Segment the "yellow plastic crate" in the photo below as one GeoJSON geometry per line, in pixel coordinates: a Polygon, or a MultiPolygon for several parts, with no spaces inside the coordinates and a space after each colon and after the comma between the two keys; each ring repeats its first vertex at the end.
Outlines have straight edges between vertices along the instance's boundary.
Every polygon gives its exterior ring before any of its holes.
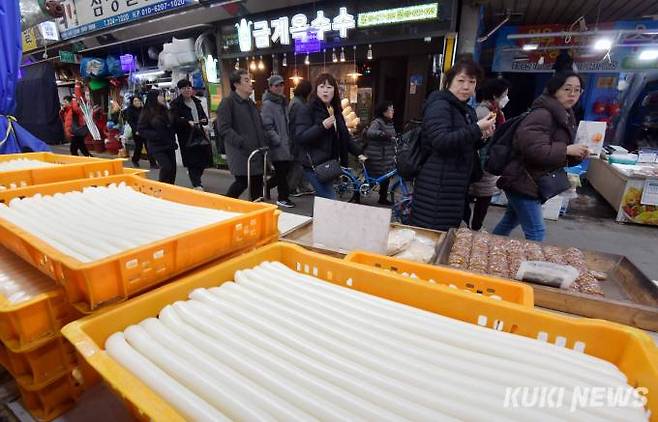
{"type": "Polygon", "coordinates": [[[413,273],[418,279],[444,286],[452,285],[460,289],[485,296],[491,296],[495,295],[506,301],[530,307],[534,307],[534,294],[531,286],[498,278],[475,274],[450,268],[418,263],[397,258],[360,251],[355,251],[346,256],[345,260],[353,263],[365,265],[386,271],[401,274],[406,273],[410,278],[413,273]]]}
{"type": "Polygon", "coordinates": [[[70,375],[76,364],[76,356],[74,348],[61,335],[30,351],[17,353],[9,351],[4,345],[0,345],[0,363],[15,379],[19,386],[29,390],[40,389],[51,383],[56,379],[66,374],[70,375]]]}
{"type": "Polygon", "coordinates": [[[269,204],[253,203],[158,182],[136,176],[119,175],[97,179],[82,179],[0,192],[0,202],[8,203],[12,198],[79,190],[91,186],[103,186],[124,182],[137,191],[171,201],[197,206],[242,213],[242,215],[140,247],[90,263],[83,263],[57,250],[36,237],[0,217],[0,243],[64,286],[68,300],[84,314],[93,311],[101,305],[120,301],[144,291],[174,276],[213,260],[257,245],[278,235],[278,211],[276,206],[269,204]]]}
{"type": "Polygon", "coordinates": [[[33,418],[41,422],[45,422],[53,420],[75,406],[82,392],[82,388],[74,379],[71,375],[64,375],[48,384],[38,389],[27,389],[19,385],[19,390],[22,402],[26,410],[30,412],[33,418]]]}
{"type": "Polygon", "coordinates": [[[0,294],[0,341],[10,350],[14,352],[23,352],[34,348],[58,335],[62,326],[71,321],[81,316],[67,301],[64,290],[46,276],[7,249],[0,247],[0,274],[7,276],[14,274],[13,281],[26,286],[31,283],[35,285],[43,285],[52,284],[52,289],[39,294],[22,302],[13,303],[0,294]]]}
{"type": "Polygon", "coordinates": [[[0,190],[15,189],[35,185],[60,182],[69,180],[104,177],[123,174],[123,159],[106,159],[56,154],[47,152],[33,153],[0,155],[0,162],[9,161],[22,158],[49,163],[58,164],[52,167],[36,168],[11,171],[0,171],[0,190]]]}
{"type": "Polygon", "coordinates": [[[102,313],[86,317],[65,326],[62,332],[87,362],[134,411],[139,418],[166,421],[183,421],[182,416],[128,371],[109,357],[103,349],[106,339],[112,334],[149,317],[156,317],[164,306],[186,298],[193,289],[215,286],[233,278],[236,271],[253,267],[264,261],[279,261],[297,271],[317,276],[323,280],[456,319],[497,329],[532,338],[547,336],[547,341],[558,342],[565,340],[564,347],[575,347],[576,342],[583,342],[586,353],[616,364],[627,376],[630,384],[649,388],[648,407],[655,415],[658,411],[658,350],[648,335],[636,329],[600,320],[579,319],[548,313],[512,303],[497,301],[452,289],[445,289],[425,282],[410,280],[400,275],[384,273],[375,269],[304,250],[297,246],[279,242],[229,260],[111,308],[102,313]]]}

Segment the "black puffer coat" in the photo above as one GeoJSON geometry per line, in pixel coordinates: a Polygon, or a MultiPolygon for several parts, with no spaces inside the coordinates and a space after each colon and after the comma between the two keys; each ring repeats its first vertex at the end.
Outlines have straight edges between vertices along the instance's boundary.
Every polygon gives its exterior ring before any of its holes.
{"type": "Polygon", "coordinates": [[[369,176],[374,177],[382,176],[395,168],[395,151],[394,138],[396,135],[396,131],[392,121],[377,116],[371,123],[366,132],[367,138],[367,144],[363,152],[369,159],[365,162],[369,176]]]}
{"type": "Polygon", "coordinates": [[[339,159],[342,166],[348,166],[348,152],[357,155],[361,153],[361,149],[352,139],[340,110],[335,110],[336,124],[327,130],[322,123],[329,115],[329,111],[319,98],[313,98],[306,107],[301,108],[297,113],[295,121],[295,134],[294,141],[298,147],[299,159],[306,169],[333,159],[339,159]]]}
{"type": "Polygon", "coordinates": [[[430,95],[424,107],[421,143],[427,159],[415,181],[412,209],[412,225],[444,231],[459,226],[463,218],[467,192],[469,184],[480,179],[483,173],[477,151],[483,146],[482,133],[477,124],[477,118],[473,108],[460,101],[449,91],[436,91],[430,95]]]}

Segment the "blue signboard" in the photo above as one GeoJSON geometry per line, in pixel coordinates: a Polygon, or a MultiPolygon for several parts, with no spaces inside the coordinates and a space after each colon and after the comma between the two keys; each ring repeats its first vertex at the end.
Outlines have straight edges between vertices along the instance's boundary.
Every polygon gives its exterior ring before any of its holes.
{"type": "Polygon", "coordinates": [[[142,19],[154,15],[189,6],[195,3],[195,0],[167,0],[146,4],[141,0],[142,6],[140,4],[140,0],[116,0],[108,4],[99,3],[97,6],[95,1],[80,2],[76,2],[76,13],[78,22],[78,26],[73,27],[61,30],[61,38],[65,40],[78,37],[84,34],[142,19]],[[88,8],[87,3],[92,3],[88,8]]]}

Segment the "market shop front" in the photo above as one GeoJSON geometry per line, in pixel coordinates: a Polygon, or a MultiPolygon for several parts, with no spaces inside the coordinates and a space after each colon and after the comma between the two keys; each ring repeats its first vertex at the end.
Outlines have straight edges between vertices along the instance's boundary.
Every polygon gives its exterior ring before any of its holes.
{"type": "MultiPolygon", "coordinates": [[[[255,81],[255,100],[259,101],[266,88],[266,79],[273,73],[281,74],[286,81],[286,92],[290,93],[299,80],[307,79],[312,82],[322,71],[334,74],[339,82],[342,98],[347,98],[363,126],[371,119],[374,106],[378,101],[392,100],[397,110],[395,125],[402,129],[404,122],[420,117],[423,101],[438,79],[445,54],[444,37],[455,29],[456,2],[448,1],[426,3],[410,1],[398,2],[385,1],[361,2],[322,2],[312,5],[280,10],[261,15],[248,16],[221,26],[221,64],[224,94],[229,93],[228,76],[235,68],[249,68],[255,81]]],[[[454,42],[448,45],[448,62],[452,60],[454,42]]]]}
{"type": "Polygon", "coordinates": [[[580,122],[577,142],[587,142],[593,156],[581,166],[571,170],[574,174],[585,175],[591,184],[617,212],[617,221],[658,225],[658,202],[653,194],[658,176],[658,164],[656,160],[658,141],[656,118],[658,114],[658,75],[655,70],[658,60],[658,52],[656,48],[658,23],[653,19],[590,23],[581,18],[571,24],[551,24],[503,26],[497,34],[491,70],[512,81],[510,92],[511,101],[505,112],[514,116],[526,110],[535,98],[540,95],[547,80],[558,70],[575,70],[583,76],[585,82],[583,96],[574,109],[580,122]]]}

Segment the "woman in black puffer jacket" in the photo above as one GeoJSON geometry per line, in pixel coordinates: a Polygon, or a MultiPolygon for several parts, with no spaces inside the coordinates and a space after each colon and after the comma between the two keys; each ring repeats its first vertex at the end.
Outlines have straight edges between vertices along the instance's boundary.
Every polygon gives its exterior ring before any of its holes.
{"type": "Polygon", "coordinates": [[[412,225],[443,231],[460,225],[464,215],[464,209],[467,204],[467,194],[469,185],[482,177],[482,170],[477,150],[483,146],[483,140],[493,134],[496,116],[492,114],[478,121],[474,109],[466,103],[474,95],[476,85],[483,72],[479,65],[470,60],[464,60],[455,64],[446,75],[446,90],[432,92],[424,105],[421,141],[423,152],[427,157],[415,182],[412,206],[412,225]]]}
{"type": "Polygon", "coordinates": [[[176,122],[174,116],[165,106],[165,98],[162,92],[153,90],[148,93],[144,110],[141,114],[138,125],[138,131],[147,141],[149,150],[153,157],[157,162],[160,168],[159,177],[160,182],[175,184],[176,172],[176,156],[175,151],[177,147],[175,135],[176,135],[176,122]]]}
{"type": "Polygon", "coordinates": [[[299,157],[304,168],[305,177],[314,188],[316,196],[332,199],[337,198],[332,181],[322,183],[314,172],[313,168],[330,160],[338,160],[342,166],[348,166],[348,151],[357,156],[361,152],[358,146],[352,139],[343,117],[337,82],[332,75],[324,73],[318,76],[315,82],[315,89],[308,104],[298,111],[296,120],[294,141],[299,149],[299,157]]]}

